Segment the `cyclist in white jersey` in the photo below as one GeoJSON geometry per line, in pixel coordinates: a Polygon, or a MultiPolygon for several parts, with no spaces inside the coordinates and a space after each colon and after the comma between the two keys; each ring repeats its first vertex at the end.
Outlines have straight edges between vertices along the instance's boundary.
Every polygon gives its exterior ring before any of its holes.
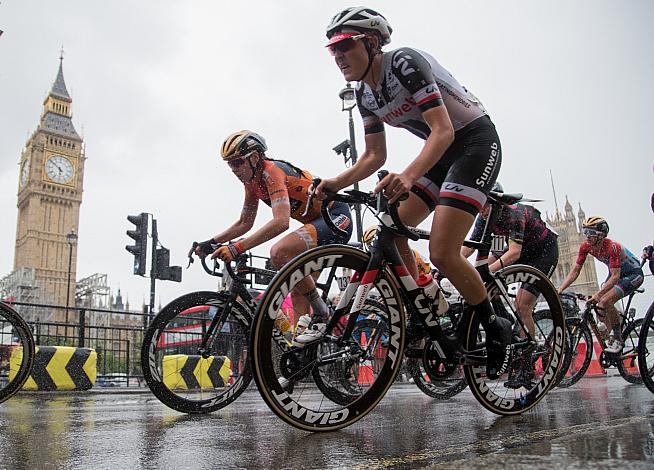
{"type": "MultiPolygon", "coordinates": [[[[380,49],[391,40],[392,28],[381,14],[367,7],[351,7],[337,14],[327,27],[328,47],[345,79],[358,82],[356,88],[357,103],[365,126],[365,150],[356,164],[334,178],[324,180],[317,188],[318,196],[322,195],[322,189],[337,191],[364,179],[382,167],[387,157],[384,124],[407,129],[425,141],[420,152],[401,173],[391,173],[376,185],[375,191],[383,190],[392,203],[409,192],[409,198],[401,203],[399,210],[402,221],[415,227],[434,211],[430,241],[430,260],[457,288],[478,315],[489,337],[487,374],[492,378],[498,377],[508,366],[507,345],[511,338],[510,321],[495,316],[479,274],[460,254],[462,244],[497,177],[501,162],[501,145],[494,126],[480,102],[430,55],[416,49],[402,48],[387,52],[380,49]]],[[[417,278],[417,268],[406,238],[398,238],[397,244],[406,266],[413,276],[417,278]]]]}

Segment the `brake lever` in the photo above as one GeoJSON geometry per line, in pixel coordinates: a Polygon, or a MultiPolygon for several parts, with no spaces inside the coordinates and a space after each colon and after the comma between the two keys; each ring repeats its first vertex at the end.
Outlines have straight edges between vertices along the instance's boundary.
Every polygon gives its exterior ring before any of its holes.
{"type": "Polygon", "coordinates": [[[195,250],[199,244],[197,241],[194,241],[192,247],[189,252],[188,256],[189,260],[186,269],[190,269],[189,268],[194,262],[195,261],[193,255],[195,252],[195,250]]]}
{"type": "Polygon", "coordinates": [[[309,193],[306,206],[305,209],[302,214],[301,217],[306,217],[313,206],[313,201],[315,194],[315,193],[317,186],[322,182],[321,178],[314,178],[312,182],[312,189],[309,193]]]}

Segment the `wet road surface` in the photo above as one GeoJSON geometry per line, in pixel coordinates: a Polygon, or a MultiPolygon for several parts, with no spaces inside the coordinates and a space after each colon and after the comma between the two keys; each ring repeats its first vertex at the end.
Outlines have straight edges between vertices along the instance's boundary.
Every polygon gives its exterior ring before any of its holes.
{"type": "Polygon", "coordinates": [[[629,385],[619,377],[583,379],[571,389],[555,389],[533,410],[519,417],[499,417],[483,409],[467,390],[447,401],[438,401],[425,396],[413,385],[395,385],[374,412],[354,425],[336,433],[311,434],[293,429],[274,416],[259,397],[254,385],[232,405],[211,415],[187,416],[169,409],[147,392],[59,394],[43,393],[20,394],[0,406],[0,468],[118,468],[122,469],[151,468],[361,468],[515,468],[654,469],[654,396],[643,386],[629,385]]]}

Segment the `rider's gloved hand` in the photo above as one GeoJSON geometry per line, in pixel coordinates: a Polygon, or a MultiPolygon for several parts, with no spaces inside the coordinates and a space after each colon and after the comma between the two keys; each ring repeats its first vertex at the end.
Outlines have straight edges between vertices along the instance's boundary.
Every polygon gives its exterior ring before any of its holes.
{"type": "Polygon", "coordinates": [[[230,244],[226,246],[222,246],[215,250],[211,256],[212,259],[218,258],[226,263],[230,263],[237,257],[245,251],[242,246],[241,242],[230,243],[230,244]]]}
{"type": "Polygon", "coordinates": [[[643,250],[642,258],[648,260],[653,260],[654,258],[654,247],[651,245],[644,247],[643,250]]]}
{"type": "MultiPolygon", "coordinates": [[[[216,244],[212,238],[211,239],[198,243],[194,250],[195,254],[201,257],[204,257],[210,254],[214,251],[212,244],[216,244]]],[[[189,252],[189,257],[191,254],[189,252]]]]}

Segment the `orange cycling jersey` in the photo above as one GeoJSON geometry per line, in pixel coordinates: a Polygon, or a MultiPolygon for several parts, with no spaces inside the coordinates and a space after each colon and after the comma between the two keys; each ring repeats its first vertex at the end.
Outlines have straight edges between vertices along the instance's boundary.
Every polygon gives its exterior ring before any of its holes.
{"type": "Polygon", "coordinates": [[[312,175],[307,171],[301,170],[286,162],[267,159],[262,162],[263,168],[260,176],[245,184],[246,191],[251,191],[259,199],[272,208],[280,204],[290,204],[290,217],[304,224],[321,217],[319,202],[314,204],[306,216],[302,217],[308,198],[308,189],[312,182],[312,175]]]}

